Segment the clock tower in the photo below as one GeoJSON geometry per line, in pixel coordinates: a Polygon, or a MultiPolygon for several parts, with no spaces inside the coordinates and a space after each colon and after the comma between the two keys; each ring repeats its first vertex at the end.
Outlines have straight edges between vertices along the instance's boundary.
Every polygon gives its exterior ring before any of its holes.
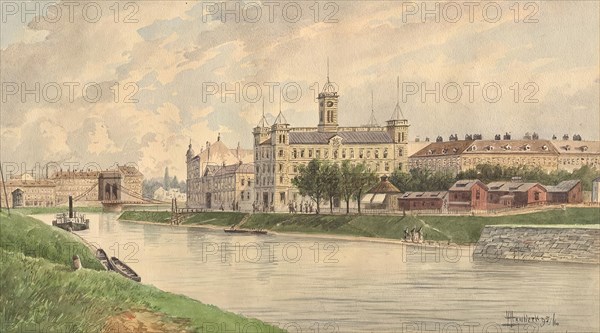
{"type": "Polygon", "coordinates": [[[329,64],[328,66],[327,82],[324,86],[322,92],[318,94],[319,112],[319,119],[318,132],[337,132],[338,126],[338,102],[339,96],[334,85],[329,81],[329,64]]]}

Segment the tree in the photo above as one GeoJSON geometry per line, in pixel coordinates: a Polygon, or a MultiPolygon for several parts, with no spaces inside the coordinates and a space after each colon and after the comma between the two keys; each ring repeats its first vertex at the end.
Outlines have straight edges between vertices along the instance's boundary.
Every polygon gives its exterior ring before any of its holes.
{"type": "Polygon", "coordinates": [[[354,195],[356,199],[358,206],[358,213],[361,214],[361,209],[360,200],[363,193],[371,188],[376,184],[378,179],[375,173],[367,168],[364,163],[355,165],[352,169],[353,170],[352,175],[356,188],[354,195]]]}
{"type": "Polygon", "coordinates": [[[170,188],[175,189],[179,189],[179,182],[177,178],[177,176],[174,176],[170,183],[170,188]]]}
{"type": "Polygon", "coordinates": [[[324,182],[323,183],[325,197],[329,198],[330,212],[333,213],[333,201],[334,197],[339,196],[340,192],[339,188],[340,178],[340,169],[338,164],[325,162],[322,166],[323,178],[324,182]]]}
{"type": "Polygon", "coordinates": [[[343,199],[346,203],[346,214],[349,214],[349,204],[351,199],[356,191],[356,184],[354,180],[354,170],[353,172],[354,165],[348,160],[343,160],[340,167],[339,178],[338,182],[339,184],[339,194],[343,199]]]}
{"type": "Polygon", "coordinates": [[[171,181],[169,176],[168,167],[165,167],[165,170],[163,182],[163,187],[165,190],[169,190],[170,184],[171,186],[171,181]]]}
{"type": "Polygon", "coordinates": [[[298,175],[292,179],[292,184],[298,188],[300,195],[310,197],[316,204],[316,213],[320,213],[320,204],[325,195],[325,188],[323,185],[326,180],[323,164],[320,160],[313,159],[306,165],[298,165],[298,175]]]}

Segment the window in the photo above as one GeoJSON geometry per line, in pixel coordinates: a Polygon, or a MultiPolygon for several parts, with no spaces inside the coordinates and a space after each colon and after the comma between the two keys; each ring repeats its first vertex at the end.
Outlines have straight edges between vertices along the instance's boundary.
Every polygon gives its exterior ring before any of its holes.
{"type": "Polygon", "coordinates": [[[479,200],[481,196],[480,190],[478,188],[476,191],[476,199],[479,200]]]}
{"type": "Polygon", "coordinates": [[[241,191],[241,197],[240,195],[242,201],[244,198],[244,191],[241,191]]]}
{"type": "Polygon", "coordinates": [[[283,172],[283,164],[279,164],[279,172],[283,172]]]}
{"type": "Polygon", "coordinates": [[[342,158],[345,159],[346,157],[346,149],[342,149],[342,158]]]}
{"type": "Polygon", "coordinates": [[[383,158],[387,158],[388,156],[388,149],[386,149],[388,148],[384,149],[383,156],[383,158]]]}
{"type": "Polygon", "coordinates": [[[283,157],[284,155],[284,151],[283,150],[279,150],[279,157],[283,157]]]}
{"type": "Polygon", "coordinates": [[[386,161],[384,165],[385,171],[389,171],[389,163],[387,162],[386,161]]]}
{"type": "MultiPolygon", "coordinates": [[[[403,150],[401,147],[398,152],[398,156],[401,156],[399,157],[403,156],[403,150]]],[[[428,152],[429,154],[429,151],[428,152]]]]}
{"type": "Polygon", "coordinates": [[[285,192],[280,192],[280,201],[281,203],[285,203],[285,192]]]}
{"type": "Polygon", "coordinates": [[[360,149],[359,152],[359,158],[361,158],[362,159],[364,155],[363,154],[363,149],[360,149]]]}
{"type": "Polygon", "coordinates": [[[309,149],[308,152],[308,157],[311,158],[312,158],[313,154],[313,150],[311,149],[309,149]]]}
{"type": "Polygon", "coordinates": [[[316,150],[315,152],[316,158],[320,158],[320,154],[321,156],[320,151],[321,150],[316,150]]]}
{"type": "Polygon", "coordinates": [[[328,156],[329,154],[329,150],[325,149],[324,152],[324,158],[328,159],[326,158],[330,157],[328,156]]]}
{"type": "Polygon", "coordinates": [[[245,184],[245,179],[242,178],[241,181],[241,185],[244,186],[245,184]]]}
{"type": "Polygon", "coordinates": [[[534,192],[534,199],[535,201],[539,201],[540,199],[540,192],[534,192]]]}
{"type": "Polygon", "coordinates": [[[376,149],[374,155],[375,158],[379,158],[379,151],[380,150],[376,149]]]}
{"type": "Polygon", "coordinates": [[[251,180],[248,180],[247,184],[249,188],[251,185],[251,180]]]}
{"type": "Polygon", "coordinates": [[[295,149],[293,149],[292,156],[293,158],[297,158],[297,150],[295,149]]]}
{"type": "Polygon", "coordinates": [[[300,157],[303,158],[304,158],[305,152],[305,151],[303,148],[300,152],[300,157]]]}
{"type": "Polygon", "coordinates": [[[354,149],[351,148],[350,151],[350,158],[353,159],[354,159],[354,149]]]}

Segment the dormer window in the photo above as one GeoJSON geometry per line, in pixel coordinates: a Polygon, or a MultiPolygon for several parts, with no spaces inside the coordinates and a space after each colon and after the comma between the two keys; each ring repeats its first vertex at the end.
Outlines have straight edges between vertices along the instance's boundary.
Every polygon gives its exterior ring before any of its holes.
{"type": "Polygon", "coordinates": [[[453,148],[453,153],[457,153],[458,149],[457,148],[453,148]]]}
{"type": "Polygon", "coordinates": [[[567,152],[568,151],[572,148],[571,147],[570,145],[566,145],[565,147],[564,145],[564,148],[567,152]]]}
{"type": "Polygon", "coordinates": [[[513,148],[508,144],[504,146],[504,149],[506,150],[510,150],[513,148]]]}
{"type": "Polygon", "coordinates": [[[490,151],[494,149],[494,147],[490,145],[488,147],[487,145],[487,150],[490,151]]]}
{"type": "Polygon", "coordinates": [[[580,150],[584,152],[588,150],[588,146],[583,146],[579,148],[582,149],[580,150]]]}
{"type": "Polygon", "coordinates": [[[431,155],[433,152],[430,148],[427,152],[428,155],[431,155]]]}
{"type": "Polygon", "coordinates": [[[531,150],[530,149],[530,145],[528,144],[527,144],[524,146],[524,150],[527,151],[531,150]]]}
{"type": "Polygon", "coordinates": [[[446,154],[447,153],[447,149],[442,149],[442,154],[446,154]]]}
{"type": "Polygon", "coordinates": [[[542,150],[547,151],[548,150],[548,146],[544,145],[542,146],[542,150]]]}

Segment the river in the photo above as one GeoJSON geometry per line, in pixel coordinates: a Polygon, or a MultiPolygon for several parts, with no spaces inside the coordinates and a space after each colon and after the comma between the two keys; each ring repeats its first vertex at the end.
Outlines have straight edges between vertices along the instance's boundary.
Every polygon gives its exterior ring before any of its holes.
{"type": "MultiPolygon", "coordinates": [[[[468,247],[435,249],[415,246],[288,235],[230,235],[218,230],[151,225],[117,221],[117,214],[88,214],[91,229],[77,233],[126,262],[142,276],[142,283],[150,284],[167,291],[182,294],[222,309],[275,324],[293,332],[600,332],[600,266],[541,262],[495,262],[473,261],[468,247]],[[507,326],[509,322],[522,325],[507,326]]],[[[39,219],[51,224],[52,215],[38,215],[39,219]]],[[[226,330],[242,332],[244,328],[230,328],[226,330]]]]}

